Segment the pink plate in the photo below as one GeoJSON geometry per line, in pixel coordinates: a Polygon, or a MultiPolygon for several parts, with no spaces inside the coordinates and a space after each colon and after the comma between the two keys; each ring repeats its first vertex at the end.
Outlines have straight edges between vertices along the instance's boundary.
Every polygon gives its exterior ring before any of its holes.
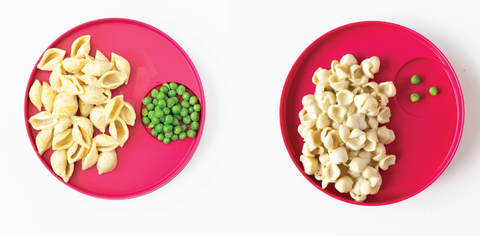
{"type": "MultiPolygon", "coordinates": [[[[97,49],[109,58],[112,52],[121,55],[129,61],[132,68],[129,83],[111,91],[113,96],[124,94],[124,100],[132,104],[136,113],[135,126],[129,126],[130,137],[123,147],[116,148],[118,163],[116,169],[112,172],[100,175],[95,167],[82,171],[80,162],[76,162],[73,175],[66,185],[82,193],[96,197],[110,199],[120,199],[136,197],[153,191],[166,184],[176,176],[186,165],[193,155],[201,139],[205,117],[205,99],[201,81],[193,63],[185,52],[173,39],[153,26],[135,20],[116,18],[96,20],[84,23],[66,32],[53,42],[48,48],[60,48],[66,50],[69,58],[71,45],[75,39],[83,35],[91,35],[91,48],[90,55],[94,56],[97,49]],[[183,84],[197,96],[202,107],[200,123],[200,127],[195,138],[189,138],[166,145],[153,138],[143,126],[141,112],[142,100],[151,89],[163,83],[173,81],[183,84]]],[[[36,149],[35,138],[38,132],[31,127],[27,120],[39,112],[29,100],[28,95],[30,87],[35,80],[48,81],[51,72],[38,70],[35,64],[26,88],[25,99],[25,124],[31,143],[39,158],[45,166],[58,180],[64,182],[51,170],[50,163],[51,149],[40,156],[36,149]]]]}
{"type": "Polygon", "coordinates": [[[426,38],[412,30],[402,26],[387,22],[367,21],[344,25],[325,34],[312,43],[299,57],[289,73],[283,88],[280,105],[280,123],[284,142],[293,162],[306,179],[323,192],[344,202],[361,205],[382,205],[395,203],[411,197],[425,189],[441,175],[452,159],[458,147],[463,130],[465,109],[462,92],[458,79],[451,65],[439,49],[426,38]],[[299,159],[302,152],[303,140],[297,131],[299,122],[298,113],[303,107],[301,101],[304,95],[314,94],[315,86],[312,82],[312,76],[318,67],[330,69],[331,60],[340,60],[342,56],[351,53],[359,62],[372,56],[378,56],[381,63],[380,70],[375,76],[375,82],[393,81],[397,89],[397,94],[388,104],[392,115],[387,127],[394,130],[396,137],[394,142],[385,146],[387,153],[396,155],[397,162],[386,171],[380,171],[384,182],[376,195],[369,195],[364,203],[355,202],[348,193],[339,194],[332,183],[325,189],[321,189],[321,183],[312,176],[304,175],[303,166],[299,159]],[[421,83],[417,85],[410,84],[410,77],[416,74],[421,77],[421,83]],[[415,103],[410,101],[410,94],[415,92],[421,95],[421,100],[415,103]],[[437,96],[430,95],[428,91],[434,85],[439,91],[437,96]]]}

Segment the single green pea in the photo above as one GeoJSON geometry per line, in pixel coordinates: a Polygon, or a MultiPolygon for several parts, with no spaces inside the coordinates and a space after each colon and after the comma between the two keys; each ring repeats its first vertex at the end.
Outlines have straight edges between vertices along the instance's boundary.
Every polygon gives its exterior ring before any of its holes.
{"type": "Polygon", "coordinates": [[[157,137],[157,138],[159,141],[163,141],[165,137],[163,133],[159,133],[157,137]]]}
{"type": "Polygon", "coordinates": [[[151,123],[149,125],[148,123],[148,128],[151,129],[153,129],[155,126],[155,124],[151,123]]]}
{"type": "Polygon", "coordinates": [[[188,125],[186,124],[182,124],[181,126],[182,132],[186,131],[188,129],[188,125]]]}
{"type": "Polygon", "coordinates": [[[180,121],[184,118],[179,114],[175,114],[173,115],[175,119],[176,118],[179,122],[180,121]]]}
{"type": "Polygon", "coordinates": [[[155,112],[153,111],[149,111],[147,116],[151,121],[155,116],[155,112]]]}
{"type": "Polygon", "coordinates": [[[166,136],[163,140],[164,144],[169,144],[170,142],[170,138],[166,138],[166,136]]]}
{"type": "Polygon", "coordinates": [[[188,110],[188,111],[190,114],[194,112],[194,111],[193,107],[189,107],[188,110]]]}
{"type": "Polygon", "coordinates": [[[173,136],[171,138],[172,141],[174,141],[178,140],[179,137],[178,134],[173,134],[173,136]]]}
{"type": "Polygon", "coordinates": [[[173,118],[172,125],[176,126],[177,125],[179,124],[179,120],[174,116],[173,118]]]}
{"type": "Polygon", "coordinates": [[[173,136],[173,132],[171,131],[169,132],[164,134],[166,138],[171,138],[173,136]]]}
{"type": "Polygon", "coordinates": [[[182,95],[182,99],[186,101],[188,101],[190,97],[190,93],[186,92],[182,95]]]}
{"type": "Polygon", "coordinates": [[[184,85],[179,85],[177,89],[176,90],[177,94],[179,95],[183,95],[184,92],[185,94],[186,88],[184,85]]]}
{"type": "Polygon", "coordinates": [[[191,123],[191,119],[190,116],[185,116],[185,118],[184,116],[182,120],[183,122],[183,123],[188,125],[189,124],[191,123]]]}
{"type": "Polygon", "coordinates": [[[150,103],[146,105],[147,110],[151,111],[152,110],[154,109],[154,104],[150,103]]]}
{"type": "Polygon", "coordinates": [[[168,93],[169,89],[168,87],[162,86],[160,89],[160,93],[161,91],[164,95],[168,93]]]}
{"type": "Polygon", "coordinates": [[[197,131],[198,130],[200,125],[199,122],[195,121],[193,121],[190,126],[191,129],[195,131],[197,131]]]}
{"type": "Polygon", "coordinates": [[[151,96],[154,98],[156,98],[158,95],[159,91],[157,89],[153,89],[151,92],[151,96]]]}
{"type": "Polygon", "coordinates": [[[164,99],[166,95],[164,94],[166,93],[160,92],[159,91],[156,97],[158,100],[164,99]]]}
{"type": "Polygon", "coordinates": [[[144,108],[143,110],[142,108],[142,116],[144,117],[148,115],[148,109],[144,108]]]}
{"type": "Polygon", "coordinates": [[[142,100],[142,102],[145,106],[146,105],[150,104],[152,102],[152,98],[148,96],[146,97],[142,100]]]}
{"type": "Polygon", "coordinates": [[[165,118],[165,123],[167,124],[171,124],[173,121],[173,116],[169,114],[169,116],[168,114],[165,118]]]}
{"type": "Polygon", "coordinates": [[[429,93],[434,96],[436,96],[438,93],[438,91],[436,87],[432,87],[429,89],[429,93]]]}
{"type": "Polygon", "coordinates": [[[177,83],[173,82],[172,82],[168,85],[171,87],[168,87],[172,90],[176,90],[177,89],[179,85],[177,83]]]}
{"type": "Polygon", "coordinates": [[[158,107],[163,108],[165,108],[167,105],[166,101],[164,99],[160,99],[158,102],[158,107]]]}
{"type": "Polygon", "coordinates": [[[150,119],[148,117],[144,116],[143,118],[142,116],[142,122],[146,125],[150,124],[150,119]]]}
{"type": "Polygon", "coordinates": [[[174,102],[174,104],[178,104],[179,102],[178,97],[175,96],[173,97],[172,98],[174,102]]]}
{"type": "Polygon", "coordinates": [[[200,116],[198,112],[194,111],[195,112],[192,112],[190,116],[192,121],[198,121],[200,118],[200,116]]]}
{"type": "Polygon", "coordinates": [[[188,101],[184,100],[181,102],[180,103],[181,107],[186,108],[188,108],[190,105],[188,101]]]}
{"type": "Polygon", "coordinates": [[[419,101],[420,97],[421,96],[417,93],[412,93],[410,97],[412,102],[416,102],[419,101]]]}
{"type": "Polygon", "coordinates": [[[178,126],[175,126],[173,130],[174,134],[180,134],[182,131],[182,129],[180,125],[176,125],[178,126]]]}
{"type": "Polygon", "coordinates": [[[154,106],[158,106],[158,99],[154,98],[156,99],[153,99],[152,103],[154,106]]]}
{"type": "Polygon", "coordinates": [[[165,88],[170,89],[170,87],[169,83],[166,82],[162,84],[162,87],[167,87],[165,88]]]}
{"type": "Polygon", "coordinates": [[[191,96],[189,99],[189,101],[190,105],[194,105],[198,103],[198,98],[195,96],[191,96]]]}
{"type": "Polygon", "coordinates": [[[420,77],[417,75],[415,75],[411,77],[411,83],[414,84],[419,84],[420,82],[420,77]]]}
{"type": "Polygon", "coordinates": [[[169,98],[167,101],[167,106],[168,108],[172,108],[175,104],[175,100],[173,98],[169,98]]]}
{"type": "Polygon", "coordinates": [[[152,129],[151,132],[152,136],[158,136],[158,132],[154,129],[152,129]]]}
{"type": "Polygon", "coordinates": [[[173,126],[170,124],[165,124],[163,128],[164,133],[167,133],[172,131],[173,130],[173,126]]]}
{"type": "Polygon", "coordinates": [[[171,108],[173,114],[179,114],[181,110],[180,105],[177,104],[173,106],[172,109],[171,108]]]}
{"type": "Polygon", "coordinates": [[[200,104],[196,104],[193,106],[193,110],[198,112],[201,111],[201,105],[200,104]]]}
{"type": "Polygon", "coordinates": [[[159,118],[161,123],[165,123],[165,116],[163,116],[159,118]]]}
{"type": "Polygon", "coordinates": [[[161,123],[157,124],[155,127],[155,131],[156,129],[157,133],[162,133],[163,131],[163,127],[165,126],[161,123]]]}
{"type": "Polygon", "coordinates": [[[184,117],[189,115],[188,110],[187,108],[182,108],[180,112],[180,116],[184,117]]]}
{"type": "Polygon", "coordinates": [[[194,138],[196,135],[196,131],[195,131],[191,129],[187,131],[187,136],[191,138],[194,138]]]}
{"type": "Polygon", "coordinates": [[[169,90],[168,92],[168,96],[171,97],[177,96],[176,95],[176,94],[175,90],[169,90]]]}
{"type": "Polygon", "coordinates": [[[186,133],[182,131],[179,135],[178,135],[180,140],[184,140],[187,136],[187,134],[186,133]]]}
{"type": "Polygon", "coordinates": [[[171,111],[170,108],[166,107],[164,108],[163,109],[164,115],[166,115],[170,114],[171,111]]]}
{"type": "Polygon", "coordinates": [[[159,108],[158,110],[155,110],[155,117],[161,118],[160,117],[164,116],[164,112],[159,108]]]}
{"type": "Polygon", "coordinates": [[[158,117],[153,117],[153,120],[152,118],[151,123],[155,125],[160,123],[160,121],[158,117]]]}

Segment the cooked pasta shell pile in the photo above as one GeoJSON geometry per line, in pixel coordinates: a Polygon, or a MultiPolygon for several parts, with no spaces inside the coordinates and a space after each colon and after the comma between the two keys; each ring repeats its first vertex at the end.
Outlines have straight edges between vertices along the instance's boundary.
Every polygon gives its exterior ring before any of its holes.
{"type": "Polygon", "coordinates": [[[112,53],[111,61],[102,53],[97,50],[94,58],[90,56],[90,35],[85,35],[76,39],[71,46],[70,57],[65,58],[66,51],[58,48],[47,49],[36,67],[41,70],[50,71],[49,83],[35,80],[29,91],[29,99],[39,112],[28,119],[33,129],[41,131],[36,135],[36,144],[37,150],[41,156],[51,147],[54,151],[50,158],[51,165],[54,172],[67,183],[74,172],[74,162],[81,161],[83,171],[95,165],[100,175],[114,170],[117,164],[117,156],[115,149],[122,146],[127,142],[129,135],[128,125],[132,127],[135,123],[136,114],[132,105],[124,100],[123,94],[113,97],[111,90],[128,83],[130,72],[130,63],[120,55],[112,53]],[[94,136],[94,128],[102,133],[94,136]]]}
{"type": "Polygon", "coordinates": [[[305,141],[300,158],[306,174],[315,176],[321,183],[322,188],[326,188],[330,183],[334,183],[337,190],[342,193],[349,193],[355,201],[363,202],[369,194],[375,194],[379,191],[382,181],[379,169],[386,170],[395,163],[396,159],[395,155],[387,155],[385,145],[394,141],[395,137],[393,130],[387,128],[384,124],[389,123],[391,115],[387,100],[396,95],[396,88],[392,82],[377,83],[371,80],[379,70],[380,64],[378,57],[374,56],[364,60],[359,64],[353,55],[347,54],[342,57],[340,61],[332,61],[330,70],[319,68],[312,77],[312,82],[316,85],[315,94],[310,94],[303,97],[302,102],[303,108],[299,113],[300,124],[297,131],[305,141]]]}

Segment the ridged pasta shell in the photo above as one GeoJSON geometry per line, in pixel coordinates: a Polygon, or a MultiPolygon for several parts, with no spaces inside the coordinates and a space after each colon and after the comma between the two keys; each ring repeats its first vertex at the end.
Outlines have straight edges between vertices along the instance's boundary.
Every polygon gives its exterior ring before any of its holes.
{"type": "Polygon", "coordinates": [[[342,57],[340,61],[340,65],[341,64],[349,68],[354,65],[357,65],[358,63],[358,62],[355,57],[351,54],[346,54],[343,56],[342,57]]]}
{"type": "Polygon", "coordinates": [[[99,134],[93,138],[93,142],[96,143],[97,150],[100,152],[109,151],[111,151],[118,147],[119,144],[110,136],[105,134],[99,134]]]}
{"type": "Polygon", "coordinates": [[[58,119],[58,123],[54,126],[54,135],[55,135],[71,127],[73,123],[70,117],[66,117],[58,119]]]}
{"type": "Polygon", "coordinates": [[[127,125],[134,126],[135,124],[136,114],[134,108],[130,103],[126,102],[124,102],[124,106],[119,114],[121,119],[124,120],[127,125]]]}
{"type": "Polygon", "coordinates": [[[100,60],[109,61],[107,57],[102,53],[98,50],[96,50],[95,59],[100,60]]]}
{"type": "Polygon", "coordinates": [[[395,139],[395,135],[393,131],[394,130],[389,129],[385,126],[384,126],[377,128],[377,136],[379,140],[379,142],[381,142],[385,144],[388,144],[394,141],[395,139]]]}
{"type": "Polygon", "coordinates": [[[79,143],[74,143],[72,146],[67,149],[67,157],[68,163],[73,163],[85,157],[89,151],[89,149],[83,146],[78,144],[79,143]]]}
{"type": "Polygon", "coordinates": [[[53,129],[52,127],[41,130],[37,135],[36,138],[36,144],[37,150],[41,156],[42,154],[52,146],[53,129]]]}
{"type": "Polygon", "coordinates": [[[364,170],[368,163],[362,158],[356,157],[358,158],[353,158],[349,164],[349,170],[356,173],[362,173],[363,169],[364,170]]]}
{"type": "Polygon", "coordinates": [[[117,143],[118,143],[121,148],[124,144],[127,140],[129,136],[129,130],[126,123],[121,119],[119,118],[109,124],[109,132],[112,138],[114,138],[117,143]]]}
{"type": "Polygon", "coordinates": [[[62,83],[60,77],[60,75],[67,75],[67,73],[63,67],[61,63],[59,63],[53,70],[49,77],[49,81],[52,88],[54,90],[58,93],[61,92],[60,88],[62,87],[62,83]]]}
{"type": "Polygon", "coordinates": [[[42,87],[41,83],[37,80],[36,79],[30,88],[29,93],[29,98],[33,105],[40,111],[42,110],[42,87]]]}
{"type": "Polygon", "coordinates": [[[390,112],[390,108],[389,107],[385,107],[380,110],[377,117],[377,121],[381,124],[389,123],[391,114],[390,112]]]}
{"type": "Polygon", "coordinates": [[[124,105],[123,95],[118,95],[108,101],[105,107],[105,111],[106,123],[109,123],[115,120],[119,115],[124,105]]]}
{"type": "Polygon", "coordinates": [[[322,68],[318,68],[315,72],[312,78],[312,82],[317,85],[317,84],[322,83],[328,83],[328,80],[329,76],[333,73],[329,70],[327,70],[322,68]]]}
{"type": "Polygon", "coordinates": [[[52,114],[57,118],[70,117],[76,114],[78,109],[78,105],[77,96],[73,95],[71,95],[65,92],[60,92],[56,97],[54,103],[53,113],[52,114]]]}
{"type": "Polygon", "coordinates": [[[111,56],[112,60],[111,60],[113,64],[115,69],[122,73],[126,74],[125,84],[128,84],[128,80],[130,75],[131,70],[129,62],[126,59],[119,55],[114,53],[112,53],[111,56]]]}
{"type": "Polygon", "coordinates": [[[103,92],[103,89],[95,87],[88,85],[83,85],[82,87],[84,91],[84,93],[80,95],[79,94],[79,99],[86,103],[86,104],[99,105],[104,103],[107,99],[103,92]]]}
{"type": "Polygon", "coordinates": [[[394,165],[396,161],[396,156],[394,155],[388,155],[379,161],[378,165],[383,171],[388,170],[389,166],[394,165]]]}
{"type": "Polygon", "coordinates": [[[94,131],[92,122],[88,119],[84,117],[78,116],[74,116],[72,117],[73,127],[72,134],[75,142],[87,148],[91,148],[91,145],[94,131]]]}
{"type": "Polygon", "coordinates": [[[94,106],[95,105],[86,103],[81,99],[78,100],[79,109],[81,116],[86,117],[88,117],[90,113],[94,106]]]}
{"type": "Polygon", "coordinates": [[[115,151],[114,150],[112,151],[103,151],[99,154],[96,166],[97,166],[98,171],[99,175],[109,172],[110,172],[116,168],[117,162],[117,155],[115,151]]]}
{"type": "Polygon", "coordinates": [[[379,161],[385,157],[386,155],[386,149],[383,143],[377,143],[377,146],[374,152],[373,151],[373,155],[372,159],[375,161],[379,161]]]}
{"type": "Polygon", "coordinates": [[[58,119],[55,118],[50,112],[46,111],[42,111],[29,118],[28,122],[30,123],[35,130],[40,130],[52,127],[56,124],[58,123],[58,119]]]}
{"type": "Polygon", "coordinates": [[[380,92],[389,98],[394,97],[396,94],[396,88],[393,83],[394,82],[388,81],[379,84],[380,92]]]}
{"type": "Polygon", "coordinates": [[[52,145],[52,149],[55,150],[63,150],[67,149],[71,146],[72,146],[74,142],[72,134],[72,128],[69,128],[53,136],[52,145]]]}
{"type": "Polygon", "coordinates": [[[347,147],[353,150],[359,150],[363,148],[365,144],[366,138],[366,136],[364,132],[359,129],[353,129],[350,134],[348,140],[347,144],[346,142],[347,147]]]}
{"type": "Polygon", "coordinates": [[[327,165],[325,171],[325,177],[332,182],[334,181],[340,176],[341,172],[340,168],[335,164],[331,162],[328,164],[327,165]]]}
{"type": "Polygon", "coordinates": [[[300,160],[302,163],[304,168],[304,172],[308,175],[312,175],[316,173],[319,167],[319,163],[317,158],[303,155],[300,156],[300,160]]]}
{"type": "Polygon", "coordinates": [[[98,84],[98,78],[94,76],[86,74],[81,75],[77,76],[78,80],[81,81],[87,85],[89,85],[98,88],[103,88],[99,85],[98,84]]]}
{"type": "Polygon", "coordinates": [[[345,89],[341,89],[336,95],[336,100],[339,105],[348,106],[353,103],[354,95],[351,91],[345,89]]]}
{"type": "Polygon", "coordinates": [[[340,123],[344,121],[346,117],[347,111],[348,111],[346,107],[341,105],[331,105],[328,109],[327,114],[329,117],[330,118],[335,121],[340,123]]]}
{"type": "Polygon", "coordinates": [[[90,112],[90,119],[93,125],[103,133],[105,133],[106,126],[107,126],[105,114],[105,109],[103,105],[95,105],[90,112]]]}
{"type": "Polygon", "coordinates": [[[352,189],[353,183],[353,181],[350,177],[345,175],[338,179],[335,184],[335,188],[341,193],[345,193],[351,191],[352,189]]]}
{"type": "Polygon", "coordinates": [[[79,37],[72,43],[71,48],[71,57],[79,59],[80,58],[84,58],[89,54],[91,47],[90,42],[91,36],[89,35],[85,35],[80,37],[79,37]]]}
{"type": "Polygon", "coordinates": [[[45,51],[40,61],[37,65],[37,68],[41,70],[48,71],[52,71],[55,67],[56,66],[62,62],[66,53],[66,51],[61,49],[55,48],[50,48],[45,51]]]}
{"type": "Polygon", "coordinates": [[[107,61],[103,60],[98,60],[94,59],[85,64],[81,71],[86,74],[93,76],[97,76],[99,77],[101,76],[108,71],[112,69],[113,65],[113,64],[107,61]]]}
{"type": "Polygon", "coordinates": [[[43,82],[42,89],[41,100],[43,105],[47,111],[52,112],[53,112],[53,106],[57,92],[54,90],[52,88],[47,82],[43,82]]]}
{"type": "Polygon", "coordinates": [[[60,77],[62,84],[62,91],[63,91],[71,95],[80,95],[84,93],[84,90],[80,83],[78,79],[75,75],[62,75],[58,76],[60,77]]]}
{"type": "Polygon", "coordinates": [[[316,147],[320,147],[322,144],[321,135],[320,137],[321,131],[316,130],[312,129],[310,129],[306,137],[305,138],[305,142],[312,145],[316,147]]]}
{"type": "Polygon", "coordinates": [[[63,68],[70,73],[75,74],[79,73],[86,64],[89,61],[86,59],[68,58],[67,58],[62,61],[63,68]]]}
{"type": "Polygon", "coordinates": [[[94,141],[92,144],[92,147],[87,154],[82,160],[82,170],[84,170],[88,169],[97,163],[98,157],[99,156],[98,151],[96,147],[96,143],[94,141]]]}
{"type": "Polygon", "coordinates": [[[348,154],[345,148],[341,146],[342,147],[338,147],[330,151],[329,152],[330,163],[338,164],[345,163],[348,159],[348,154]]]}
{"type": "Polygon", "coordinates": [[[50,160],[53,171],[65,181],[63,182],[68,182],[72,175],[74,170],[74,164],[72,163],[68,163],[67,158],[66,150],[58,150],[52,153],[50,160]]]}
{"type": "Polygon", "coordinates": [[[100,78],[98,82],[98,86],[99,85],[103,88],[109,89],[113,89],[117,88],[123,84],[126,80],[128,78],[127,74],[126,74],[122,72],[112,70],[103,74],[100,78]]]}

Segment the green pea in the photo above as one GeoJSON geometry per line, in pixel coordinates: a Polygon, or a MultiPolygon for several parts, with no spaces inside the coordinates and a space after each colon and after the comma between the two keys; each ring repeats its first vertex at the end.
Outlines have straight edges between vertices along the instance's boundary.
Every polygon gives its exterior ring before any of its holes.
{"type": "Polygon", "coordinates": [[[175,96],[173,97],[172,98],[174,102],[174,104],[178,104],[179,102],[178,97],[175,96]]]}
{"type": "Polygon", "coordinates": [[[195,121],[193,121],[190,126],[191,129],[195,131],[197,131],[198,130],[200,125],[199,122],[195,121]]]}
{"type": "Polygon", "coordinates": [[[198,98],[195,96],[191,96],[189,99],[189,101],[190,105],[194,105],[198,103],[198,98]]]}
{"type": "Polygon", "coordinates": [[[179,124],[179,123],[178,119],[174,116],[173,118],[172,125],[174,125],[174,126],[179,124]]]}
{"type": "Polygon", "coordinates": [[[173,136],[173,132],[170,131],[170,132],[164,134],[166,138],[171,138],[173,136]]]}
{"type": "Polygon", "coordinates": [[[184,117],[189,115],[188,110],[187,108],[182,108],[180,112],[180,116],[184,117]]]}
{"type": "Polygon", "coordinates": [[[173,136],[171,138],[172,141],[174,141],[178,140],[179,137],[178,134],[173,134],[173,136]]]}
{"type": "Polygon", "coordinates": [[[172,110],[172,113],[175,114],[179,114],[181,110],[180,106],[177,104],[178,105],[174,105],[171,110],[172,110]]]}
{"type": "Polygon", "coordinates": [[[147,105],[151,103],[152,102],[152,98],[148,96],[144,98],[142,102],[143,102],[144,105],[147,105]]]}
{"type": "Polygon", "coordinates": [[[176,134],[180,134],[182,131],[182,129],[180,125],[178,125],[174,127],[173,132],[176,134]]]}
{"type": "Polygon", "coordinates": [[[153,117],[153,120],[152,118],[151,123],[155,125],[160,123],[160,121],[158,117],[153,117]]]}
{"type": "Polygon", "coordinates": [[[194,111],[195,112],[192,112],[190,116],[192,121],[198,121],[200,117],[198,112],[194,111]]]}
{"type": "Polygon", "coordinates": [[[171,115],[167,115],[165,118],[165,123],[167,124],[171,124],[173,121],[173,116],[171,115]]]}
{"type": "Polygon", "coordinates": [[[160,93],[161,91],[164,95],[168,93],[169,89],[168,87],[162,86],[160,89],[160,93]]]}
{"type": "Polygon", "coordinates": [[[178,88],[178,84],[174,82],[172,82],[168,85],[171,87],[168,87],[172,90],[176,90],[178,88]]]}
{"type": "Polygon", "coordinates": [[[159,91],[157,89],[153,89],[151,92],[151,96],[154,98],[156,98],[158,95],[159,91]]]}
{"type": "Polygon", "coordinates": [[[419,84],[420,83],[420,79],[419,76],[415,75],[411,77],[411,83],[414,84],[419,84]]]}
{"type": "Polygon", "coordinates": [[[177,94],[179,95],[183,95],[184,92],[185,94],[186,88],[184,85],[179,85],[177,89],[176,90],[177,94]]]}
{"type": "Polygon", "coordinates": [[[151,111],[152,110],[154,109],[154,104],[150,103],[146,105],[147,110],[151,111]]]}
{"type": "Polygon", "coordinates": [[[144,116],[143,118],[142,116],[142,122],[146,125],[150,124],[150,119],[148,117],[144,116]]]}
{"type": "Polygon", "coordinates": [[[438,93],[438,91],[436,87],[432,87],[429,89],[429,93],[434,96],[436,96],[438,93]]]}
{"type": "Polygon", "coordinates": [[[157,138],[159,141],[163,141],[165,137],[163,133],[159,133],[157,137],[157,138]]]}
{"type": "Polygon", "coordinates": [[[182,124],[181,126],[182,132],[187,130],[188,129],[188,125],[186,124],[182,124]]]}
{"type": "Polygon", "coordinates": [[[142,108],[142,116],[144,117],[148,115],[148,109],[144,108],[143,110],[142,108]]]}
{"type": "Polygon", "coordinates": [[[416,102],[419,101],[420,97],[421,96],[417,93],[412,93],[410,97],[412,102],[416,102]]]}
{"type": "Polygon", "coordinates": [[[172,131],[173,130],[173,126],[170,124],[165,124],[163,128],[164,133],[167,133],[172,131]]]}
{"type": "Polygon", "coordinates": [[[182,140],[186,138],[187,136],[188,135],[184,132],[182,132],[178,135],[180,140],[182,140]]]}
{"type": "Polygon", "coordinates": [[[176,95],[176,94],[175,90],[169,90],[168,92],[168,96],[171,97],[177,96],[176,95]]]}
{"type": "Polygon", "coordinates": [[[165,93],[161,92],[159,92],[156,97],[158,100],[164,99],[165,97],[165,93]]]}
{"type": "Polygon", "coordinates": [[[169,113],[171,112],[170,108],[166,107],[162,109],[164,110],[163,111],[165,115],[171,114],[169,113]]]}
{"type": "Polygon", "coordinates": [[[162,133],[163,131],[163,127],[165,126],[161,123],[157,124],[155,127],[155,131],[156,129],[157,133],[162,133]]]}
{"type": "Polygon", "coordinates": [[[152,103],[154,106],[158,106],[158,101],[155,97],[155,99],[153,99],[152,103]]]}
{"type": "Polygon", "coordinates": [[[188,125],[189,124],[191,123],[191,119],[190,116],[185,116],[185,118],[184,116],[182,120],[183,122],[183,123],[188,125]]]}
{"type": "Polygon", "coordinates": [[[187,131],[187,136],[191,138],[194,138],[196,135],[196,131],[195,131],[191,129],[187,131]]]}
{"type": "Polygon", "coordinates": [[[179,114],[175,114],[173,115],[174,117],[175,118],[179,121],[183,119],[183,117],[179,114]]]}
{"type": "Polygon", "coordinates": [[[158,102],[158,107],[163,108],[165,108],[167,105],[165,100],[164,99],[160,99],[158,102]]]}
{"type": "Polygon", "coordinates": [[[165,116],[163,116],[159,118],[161,123],[165,123],[165,116]]]}
{"type": "Polygon", "coordinates": [[[198,112],[201,111],[201,105],[200,104],[196,104],[193,106],[193,110],[198,112]]]}
{"type": "Polygon", "coordinates": [[[188,108],[190,105],[188,101],[184,100],[180,103],[181,107],[186,108],[188,108]]]}
{"type": "Polygon", "coordinates": [[[170,142],[170,138],[166,138],[166,136],[163,140],[164,144],[169,144],[170,142]]]}
{"type": "Polygon", "coordinates": [[[149,125],[148,123],[148,128],[151,129],[153,129],[155,126],[155,124],[151,123],[149,125]]]}
{"type": "Polygon", "coordinates": [[[167,101],[167,106],[168,108],[172,108],[175,104],[175,100],[173,98],[169,98],[167,101]]]}
{"type": "Polygon", "coordinates": [[[158,132],[154,129],[152,129],[151,132],[152,136],[158,136],[158,132]]]}
{"type": "Polygon", "coordinates": [[[182,95],[182,99],[186,101],[188,101],[190,97],[190,94],[187,92],[186,92],[182,95]]]}
{"type": "Polygon", "coordinates": [[[193,107],[189,107],[188,110],[190,114],[194,112],[194,111],[193,107]]]}
{"type": "Polygon", "coordinates": [[[147,116],[151,121],[155,116],[155,115],[154,111],[149,111],[147,116]]]}
{"type": "Polygon", "coordinates": [[[155,117],[161,118],[160,117],[164,116],[164,112],[160,109],[156,110],[155,111],[155,117]]]}
{"type": "Polygon", "coordinates": [[[165,88],[170,89],[170,87],[169,83],[166,82],[162,84],[162,87],[167,87],[165,88]]]}

